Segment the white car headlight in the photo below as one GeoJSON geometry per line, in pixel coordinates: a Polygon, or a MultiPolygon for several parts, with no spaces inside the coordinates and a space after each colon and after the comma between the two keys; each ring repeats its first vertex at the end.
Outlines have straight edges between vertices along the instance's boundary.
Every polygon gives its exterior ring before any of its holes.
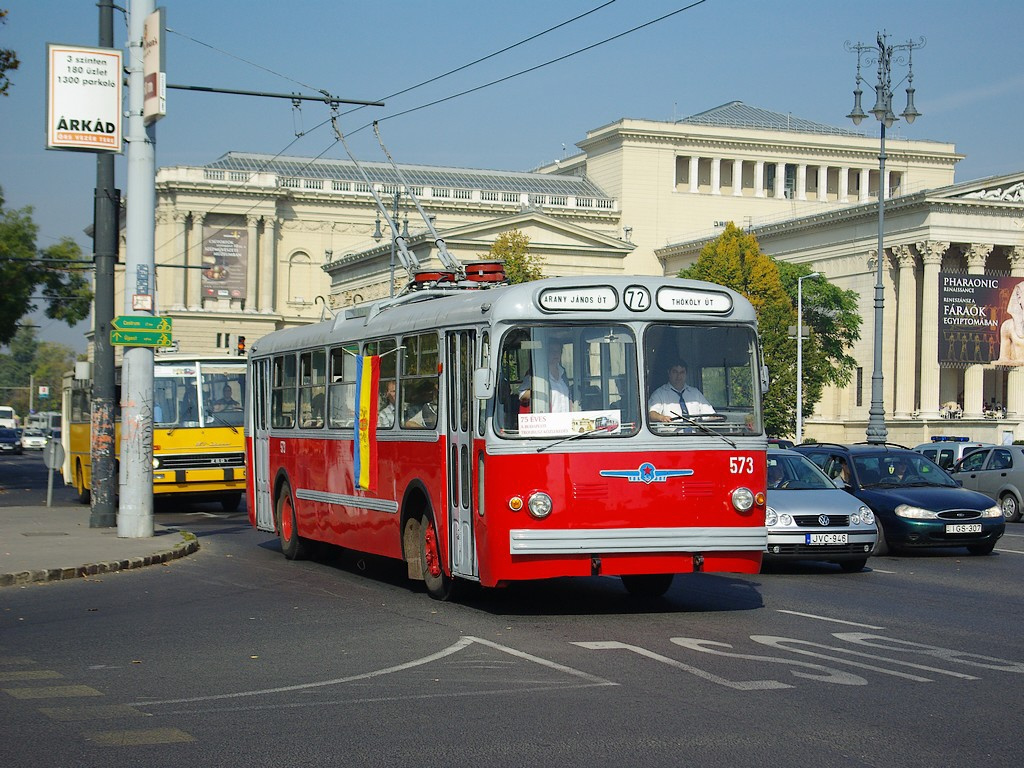
{"type": "Polygon", "coordinates": [[[775,527],[778,523],[778,515],[774,509],[769,506],[766,509],[766,527],[775,527]]]}
{"type": "Polygon", "coordinates": [[[1003,514],[999,506],[993,506],[986,509],[981,512],[981,516],[984,518],[995,518],[1002,517],[1003,514]]]}
{"type": "Polygon", "coordinates": [[[872,511],[868,507],[861,505],[857,512],[851,516],[851,522],[855,525],[859,524],[870,525],[874,525],[874,516],[872,511]]]}
{"type": "Polygon", "coordinates": [[[938,513],[933,511],[910,505],[902,504],[896,507],[894,511],[897,516],[910,519],[927,520],[938,519],[938,513]]]}

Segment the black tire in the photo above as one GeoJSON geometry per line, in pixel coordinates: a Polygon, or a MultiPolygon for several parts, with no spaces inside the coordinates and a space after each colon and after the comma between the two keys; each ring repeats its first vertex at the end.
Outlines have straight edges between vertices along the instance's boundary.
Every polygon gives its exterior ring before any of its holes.
{"type": "Polygon", "coordinates": [[[1004,518],[1006,522],[1017,522],[1021,520],[1021,511],[1017,499],[1013,494],[1008,492],[1003,494],[999,500],[1000,507],[1004,518]]]}
{"type": "Polygon", "coordinates": [[[970,545],[967,546],[968,552],[972,555],[979,556],[983,556],[991,554],[995,546],[996,540],[983,543],[970,545]]]}
{"type": "Polygon", "coordinates": [[[627,592],[633,596],[647,598],[655,598],[663,596],[670,588],[674,579],[674,574],[645,574],[643,575],[624,575],[620,577],[627,592]]]}
{"type": "Polygon", "coordinates": [[[294,503],[289,483],[284,483],[279,490],[275,508],[278,529],[282,552],[288,560],[301,560],[308,558],[308,549],[307,542],[298,535],[294,503]]]}
{"type": "Polygon", "coordinates": [[[865,568],[867,561],[867,557],[853,560],[844,560],[839,562],[841,570],[845,573],[855,573],[860,572],[865,568]]]}
{"type": "Polygon", "coordinates": [[[891,550],[888,544],[882,524],[876,518],[877,540],[874,548],[872,551],[872,556],[882,556],[890,554],[891,550]]]}
{"type": "Polygon", "coordinates": [[[238,510],[240,504],[242,495],[240,492],[229,494],[221,497],[220,501],[223,511],[228,512],[233,512],[238,510]]]}
{"type": "Polygon", "coordinates": [[[86,504],[90,503],[91,493],[89,488],[84,484],[84,475],[82,470],[81,463],[76,464],[75,480],[76,500],[82,504],[86,504]]]}
{"type": "Polygon", "coordinates": [[[420,530],[419,543],[423,577],[426,588],[431,597],[440,601],[446,601],[451,599],[454,593],[454,580],[444,572],[438,545],[438,539],[433,519],[430,515],[424,515],[420,522],[420,530]]]}

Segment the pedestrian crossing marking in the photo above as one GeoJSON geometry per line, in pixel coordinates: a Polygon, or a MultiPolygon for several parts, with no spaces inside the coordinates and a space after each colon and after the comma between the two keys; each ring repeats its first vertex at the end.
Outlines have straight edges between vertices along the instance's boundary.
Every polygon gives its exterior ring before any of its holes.
{"type": "Polygon", "coordinates": [[[52,670],[16,670],[14,671],[0,671],[0,682],[22,681],[48,679],[54,679],[63,677],[59,672],[52,670]]]}
{"type": "Polygon", "coordinates": [[[151,717],[151,715],[127,705],[79,705],[81,706],[40,708],[40,712],[53,720],[63,722],[69,722],[128,717],[151,717]]]}
{"type": "Polygon", "coordinates": [[[186,732],[176,728],[159,728],[153,729],[110,731],[93,732],[84,734],[85,738],[92,743],[102,746],[147,746],[151,745],[190,742],[195,741],[194,737],[186,732]]]}
{"type": "Polygon", "coordinates": [[[96,689],[86,685],[69,685],[67,686],[59,686],[3,689],[3,692],[17,699],[70,698],[74,697],[103,696],[101,692],[96,689]]]}

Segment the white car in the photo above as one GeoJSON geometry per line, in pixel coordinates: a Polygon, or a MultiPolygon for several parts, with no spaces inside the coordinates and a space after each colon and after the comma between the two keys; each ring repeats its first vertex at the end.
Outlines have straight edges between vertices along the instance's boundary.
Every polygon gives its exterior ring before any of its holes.
{"type": "Polygon", "coordinates": [[[841,488],[827,476],[810,460],[796,451],[769,449],[767,453],[768,473],[766,526],[767,532],[766,560],[817,560],[837,563],[844,572],[857,572],[863,569],[875,545],[877,530],[873,512],[858,499],[841,488]]]}
{"type": "Polygon", "coordinates": [[[32,429],[27,429],[22,432],[21,443],[23,450],[38,450],[42,451],[45,447],[47,439],[45,435],[40,430],[32,429]]]}

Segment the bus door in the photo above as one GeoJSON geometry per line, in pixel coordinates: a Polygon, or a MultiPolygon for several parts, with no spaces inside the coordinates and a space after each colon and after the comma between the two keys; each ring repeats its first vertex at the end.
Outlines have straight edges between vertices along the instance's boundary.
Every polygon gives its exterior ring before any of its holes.
{"type": "Polygon", "coordinates": [[[255,495],[255,516],[257,529],[273,532],[275,528],[269,473],[269,411],[270,373],[271,359],[266,358],[253,361],[251,368],[252,380],[250,384],[251,401],[249,405],[252,428],[253,458],[253,484],[255,495]]]}
{"type": "Polygon", "coordinates": [[[479,574],[473,522],[474,510],[473,500],[474,468],[472,457],[472,426],[475,409],[472,387],[472,377],[477,333],[473,330],[448,331],[446,339],[447,361],[446,370],[448,459],[447,464],[448,498],[448,514],[450,530],[450,561],[453,574],[468,578],[479,579],[479,574]]]}

